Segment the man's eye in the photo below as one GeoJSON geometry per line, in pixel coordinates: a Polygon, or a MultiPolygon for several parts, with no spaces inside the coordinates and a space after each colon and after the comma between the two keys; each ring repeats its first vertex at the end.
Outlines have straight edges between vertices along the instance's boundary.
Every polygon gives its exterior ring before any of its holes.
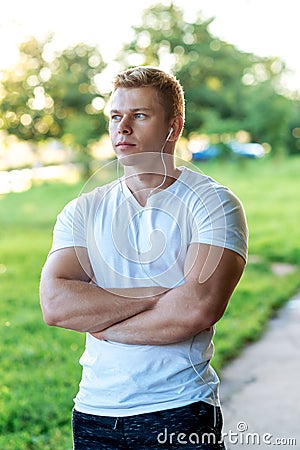
{"type": "Polygon", "coordinates": [[[136,113],[135,116],[137,119],[141,119],[145,118],[145,114],[141,113],[136,113]]]}
{"type": "Polygon", "coordinates": [[[121,116],[119,115],[112,115],[111,117],[111,121],[120,121],[121,120],[121,116]]]}

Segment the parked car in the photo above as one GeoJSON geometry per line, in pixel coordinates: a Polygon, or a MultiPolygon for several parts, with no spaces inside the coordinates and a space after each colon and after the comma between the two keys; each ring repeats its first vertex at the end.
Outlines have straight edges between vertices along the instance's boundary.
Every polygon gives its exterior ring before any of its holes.
{"type": "Polygon", "coordinates": [[[195,161],[207,160],[215,158],[220,155],[220,150],[218,146],[214,145],[211,145],[206,148],[197,152],[193,152],[192,155],[192,160],[195,161]]]}
{"type": "Polygon", "coordinates": [[[265,151],[262,145],[257,143],[240,143],[236,141],[231,141],[228,145],[232,152],[240,156],[243,156],[249,158],[260,158],[264,156],[265,155],[265,151]]]}
{"type": "Polygon", "coordinates": [[[192,152],[192,161],[203,161],[217,158],[222,156],[228,158],[236,155],[241,157],[250,158],[261,158],[265,155],[265,151],[262,145],[257,143],[241,143],[237,141],[232,141],[226,145],[223,144],[219,146],[217,145],[210,145],[204,149],[196,152],[192,152]]]}

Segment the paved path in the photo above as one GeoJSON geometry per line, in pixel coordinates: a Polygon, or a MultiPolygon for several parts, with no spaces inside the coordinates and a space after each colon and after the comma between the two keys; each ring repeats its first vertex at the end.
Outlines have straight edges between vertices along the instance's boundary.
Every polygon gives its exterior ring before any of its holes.
{"type": "Polygon", "coordinates": [[[228,450],[267,449],[300,449],[300,292],[279,311],[276,318],[271,320],[265,333],[259,341],[246,348],[244,352],[221,372],[221,388],[220,392],[224,417],[224,433],[235,433],[225,439],[228,450]]]}

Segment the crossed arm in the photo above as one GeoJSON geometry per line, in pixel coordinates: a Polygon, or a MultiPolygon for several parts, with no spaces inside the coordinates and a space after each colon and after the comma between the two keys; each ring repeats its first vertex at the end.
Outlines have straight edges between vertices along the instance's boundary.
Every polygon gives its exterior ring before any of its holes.
{"type": "Polygon", "coordinates": [[[185,283],[168,291],[160,287],[105,290],[91,283],[93,276],[86,249],[80,247],[63,249],[50,255],[42,271],[40,294],[44,319],[48,324],[83,332],[90,332],[94,337],[128,344],[151,345],[169,344],[185,340],[212,326],[222,317],[231,296],[242,274],[245,262],[241,256],[230,250],[203,244],[191,244],[188,250],[185,269],[185,283]]]}

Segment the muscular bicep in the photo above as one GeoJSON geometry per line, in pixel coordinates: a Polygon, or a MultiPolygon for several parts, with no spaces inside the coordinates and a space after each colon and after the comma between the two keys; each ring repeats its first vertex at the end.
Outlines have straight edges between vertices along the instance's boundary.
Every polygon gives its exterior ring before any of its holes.
{"type": "Polygon", "coordinates": [[[211,318],[212,323],[216,322],[223,315],[229,300],[241,277],[245,266],[245,260],[237,253],[226,248],[202,244],[192,244],[189,248],[185,264],[185,272],[186,284],[191,287],[196,297],[198,297],[200,302],[204,302],[207,315],[211,318]]]}
{"type": "MultiPolygon", "coordinates": [[[[45,321],[50,325],[54,324],[58,324],[71,314],[76,309],[71,305],[75,300],[78,306],[80,304],[76,300],[76,294],[83,289],[84,285],[88,285],[92,277],[92,271],[88,256],[87,251],[84,247],[70,247],[57,250],[49,255],[43,268],[41,276],[40,287],[40,301],[45,321]]],[[[82,292],[80,297],[82,299],[82,292]]]]}
{"type": "Polygon", "coordinates": [[[87,249],[83,247],[71,247],[58,250],[49,255],[43,269],[41,281],[42,283],[49,279],[60,279],[84,281],[88,282],[93,278],[93,274],[88,254],[87,249]]]}

